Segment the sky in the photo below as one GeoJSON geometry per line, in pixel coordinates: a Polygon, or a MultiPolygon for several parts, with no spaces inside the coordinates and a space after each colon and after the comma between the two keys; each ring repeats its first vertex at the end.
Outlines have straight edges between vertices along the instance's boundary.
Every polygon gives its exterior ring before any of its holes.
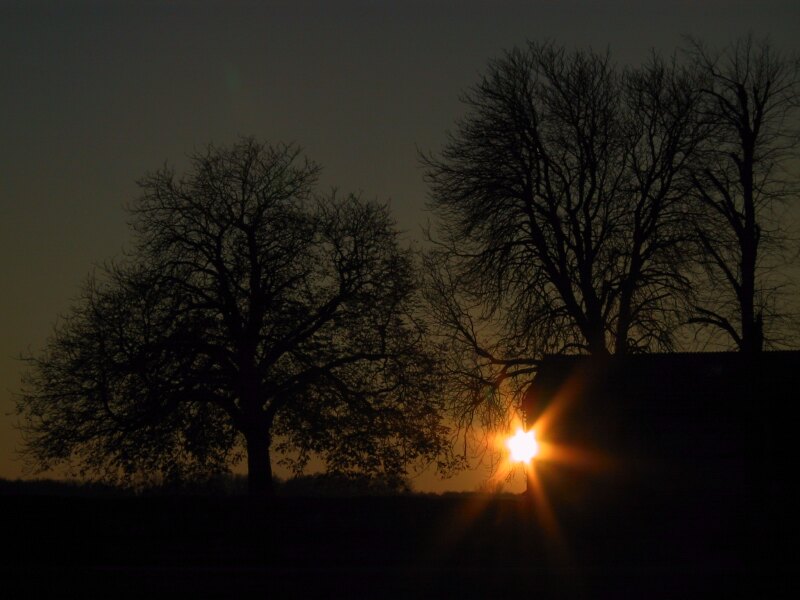
{"type": "MultiPolygon", "coordinates": [[[[426,193],[417,151],[436,151],[462,111],[458,95],[476,81],[490,59],[527,40],[551,40],[570,48],[610,49],[614,59],[623,65],[640,63],[652,49],[671,54],[687,33],[719,47],[750,31],[788,52],[800,52],[800,4],[796,0],[755,2],[623,0],[429,1],[153,2],[0,1],[0,390],[0,478],[32,477],[16,454],[23,441],[15,427],[14,404],[24,366],[19,355],[38,351],[94,266],[121,254],[129,238],[124,205],[137,197],[136,180],[167,163],[181,170],[188,154],[210,143],[227,144],[244,135],[270,142],[294,142],[324,168],[320,189],[334,187],[390,203],[399,227],[414,241],[431,215],[425,211],[426,193]]],[[[475,490],[488,475],[485,465],[444,482],[429,472],[413,482],[423,491],[475,490]]]]}

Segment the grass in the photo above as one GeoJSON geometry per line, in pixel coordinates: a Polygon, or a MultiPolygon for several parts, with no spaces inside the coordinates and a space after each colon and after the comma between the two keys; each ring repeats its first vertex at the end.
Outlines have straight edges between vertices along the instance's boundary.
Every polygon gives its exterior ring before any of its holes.
{"type": "Polygon", "coordinates": [[[578,509],[555,501],[559,534],[544,526],[540,509],[526,497],[468,494],[439,496],[321,497],[281,496],[269,499],[208,495],[116,496],[37,493],[0,485],[4,546],[11,551],[2,568],[7,591],[16,587],[20,597],[55,597],[78,591],[86,597],[145,597],[153,594],[227,598],[256,593],[269,597],[481,597],[719,597],[748,588],[762,596],[766,585],[785,585],[779,549],[769,533],[756,527],[744,504],[710,505],[711,498],[682,502],[676,497],[637,495],[578,509]],[[769,555],[772,565],[759,562],[769,555]]]}

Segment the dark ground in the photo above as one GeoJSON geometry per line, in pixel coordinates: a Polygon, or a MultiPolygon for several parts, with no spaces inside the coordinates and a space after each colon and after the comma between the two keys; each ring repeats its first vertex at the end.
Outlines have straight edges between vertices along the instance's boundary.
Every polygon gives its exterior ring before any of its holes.
{"type": "Polygon", "coordinates": [[[464,495],[341,498],[151,497],[69,497],[8,492],[1,496],[3,548],[11,553],[2,563],[2,598],[63,597],[69,590],[88,598],[170,596],[234,598],[249,595],[283,598],[328,597],[530,597],[691,598],[731,597],[745,592],[757,598],[793,596],[789,578],[797,560],[778,539],[793,540],[797,527],[783,528],[763,509],[757,518],[742,513],[748,503],[732,502],[720,508],[707,502],[652,493],[622,502],[601,502],[592,510],[560,510],[561,542],[544,531],[536,508],[524,497],[464,495]]]}

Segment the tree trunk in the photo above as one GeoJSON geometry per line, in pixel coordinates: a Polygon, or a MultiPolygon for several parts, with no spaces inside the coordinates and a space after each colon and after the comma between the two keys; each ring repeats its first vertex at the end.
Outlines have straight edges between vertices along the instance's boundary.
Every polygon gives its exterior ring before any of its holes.
{"type": "Polygon", "coordinates": [[[271,438],[269,434],[262,431],[255,431],[246,434],[248,473],[248,494],[253,495],[259,495],[268,496],[274,494],[270,453],[271,438]]]}
{"type": "Polygon", "coordinates": [[[596,356],[604,356],[609,354],[609,351],[606,345],[605,330],[601,319],[599,316],[596,321],[592,324],[587,336],[586,335],[589,353],[596,356]]]}
{"type": "Polygon", "coordinates": [[[762,315],[756,313],[756,273],[759,238],[754,197],[753,158],[754,140],[744,146],[744,158],[740,167],[740,174],[743,190],[744,214],[743,232],[740,239],[741,257],[741,299],[740,303],[741,319],[741,336],[740,351],[749,354],[754,354],[760,352],[763,345],[763,329],[760,322],[762,315]]]}

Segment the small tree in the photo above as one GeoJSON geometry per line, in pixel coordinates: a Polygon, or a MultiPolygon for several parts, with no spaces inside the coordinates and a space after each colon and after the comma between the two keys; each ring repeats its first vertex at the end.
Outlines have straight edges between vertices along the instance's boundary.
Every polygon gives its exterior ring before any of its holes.
{"type": "Polygon", "coordinates": [[[716,53],[695,40],[690,40],[689,55],[702,78],[702,116],[711,127],[694,173],[695,192],[700,204],[700,217],[697,224],[698,249],[708,278],[705,296],[694,307],[693,322],[722,333],[744,352],[757,352],[780,333],[772,326],[784,316],[779,292],[783,283],[777,271],[785,231],[781,231],[776,212],[785,198],[796,193],[796,174],[789,176],[786,168],[797,155],[798,125],[796,120],[800,96],[800,66],[797,58],[783,56],[767,42],[747,37],[716,53]]]}
{"type": "Polygon", "coordinates": [[[167,167],[141,180],[142,196],[130,208],[136,245],[125,262],[105,268],[85,286],[84,292],[39,356],[33,357],[18,411],[25,419],[27,451],[39,466],[75,459],[85,470],[125,479],[142,470],[173,476],[220,470],[246,452],[250,491],[271,491],[271,451],[278,447],[298,470],[317,452],[333,470],[403,477],[412,461],[438,458],[447,449],[446,430],[441,423],[436,360],[424,344],[425,327],[416,317],[415,277],[410,252],[401,249],[386,207],[356,198],[318,197],[312,193],[319,167],[301,159],[297,149],[245,140],[229,148],[214,148],[193,156],[191,172],[178,180],[167,167]]]}

